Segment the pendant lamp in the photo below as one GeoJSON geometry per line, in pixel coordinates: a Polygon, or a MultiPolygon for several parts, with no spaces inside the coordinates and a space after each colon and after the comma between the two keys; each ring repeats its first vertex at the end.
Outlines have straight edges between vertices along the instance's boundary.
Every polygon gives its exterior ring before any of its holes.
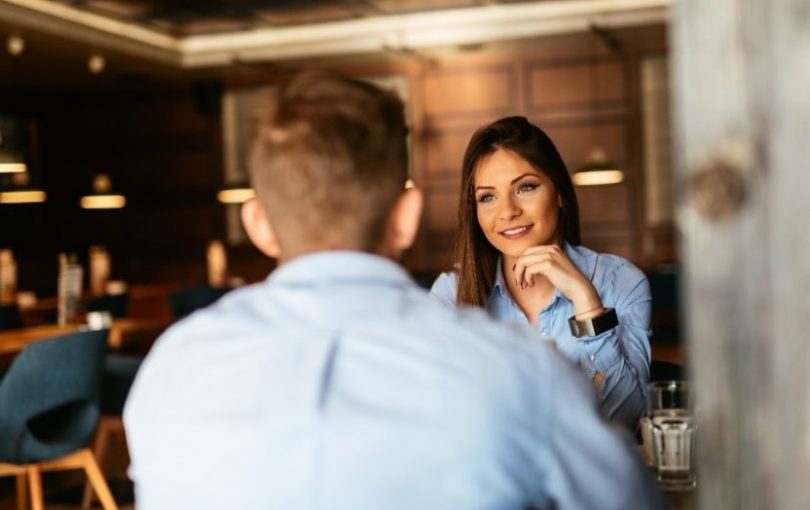
{"type": "Polygon", "coordinates": [[[103,173],[98,173],[94,178],[92,186],[92,193],[81,198],[80,203],[81,207],[85,209],[115,209],[124,207],[126,203],[126,199],[123,195],[112,193],[112,186],[111,181],[108,175],[103,173]]]}

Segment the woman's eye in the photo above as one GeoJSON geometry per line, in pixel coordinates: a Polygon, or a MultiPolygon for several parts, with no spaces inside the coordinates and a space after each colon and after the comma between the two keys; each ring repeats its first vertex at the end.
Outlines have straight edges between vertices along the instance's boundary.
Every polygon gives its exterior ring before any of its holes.
{"type": "Polygon", "coordinates": [[[523,183],[519,185],[518,189],[518,193],[525,192],[527,192],[535,190],[538,186],[538,184],[532,183],[523,183]]]}
{"type": "Polygon", "coordinates": [[[484,203],[492,201],[495,197],[491,194],[482,194],[478,196],[477,201],[480,203],[484,203]]]}

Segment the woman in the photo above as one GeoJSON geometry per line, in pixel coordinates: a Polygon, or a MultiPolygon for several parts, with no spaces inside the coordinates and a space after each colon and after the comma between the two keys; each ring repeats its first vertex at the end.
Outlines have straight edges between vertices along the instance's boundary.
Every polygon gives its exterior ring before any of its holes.
{"type": "Polygon", "coordinates": [[[628,261],[616,256],[597,253],[580,245],[578,205],[572,182],[558,151],[545,133],[522,117],[507,117],[479,129],[470,140],[464,157],[455,271],[439,275],[430,292],[448,304],[483,306],[497,318],[528,323],[541,334],[553,336],[559,350],[572,361],[579,363],[598,390],[600,407],[606,416],[634,431],[644,408],[645,388],[649,378],[650,292],[645,275],[628,261]]]}

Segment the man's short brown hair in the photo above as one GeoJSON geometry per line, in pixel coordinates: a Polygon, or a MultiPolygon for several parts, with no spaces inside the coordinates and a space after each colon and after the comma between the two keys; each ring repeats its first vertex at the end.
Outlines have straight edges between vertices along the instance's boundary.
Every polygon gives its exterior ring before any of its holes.
{"type": "Polygon", "coordinates": [[[402,102],[392,93],[360,81],[317,73],[299,74],[277,92],[271,114],[260,121],[251,156],[250,172],[253,185],[270,221],[282,250],[289,255],[324,249],[355,249],[374,252],[382,241],[389,213],[407,178],[406,128],[402,102]]]}

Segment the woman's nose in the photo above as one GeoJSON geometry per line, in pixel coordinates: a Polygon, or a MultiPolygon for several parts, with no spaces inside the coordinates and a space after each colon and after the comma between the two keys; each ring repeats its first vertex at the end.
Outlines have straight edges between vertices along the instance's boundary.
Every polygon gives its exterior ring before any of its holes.
{"type": "Polygon", "coordinates": [[[514,199],[510,197],[502,201],[501,202],[501,207],[499,211],[499,217],[504,220],[510,220],[520,215],[522,211],[521,210],[516,203],[514,199]]]}

